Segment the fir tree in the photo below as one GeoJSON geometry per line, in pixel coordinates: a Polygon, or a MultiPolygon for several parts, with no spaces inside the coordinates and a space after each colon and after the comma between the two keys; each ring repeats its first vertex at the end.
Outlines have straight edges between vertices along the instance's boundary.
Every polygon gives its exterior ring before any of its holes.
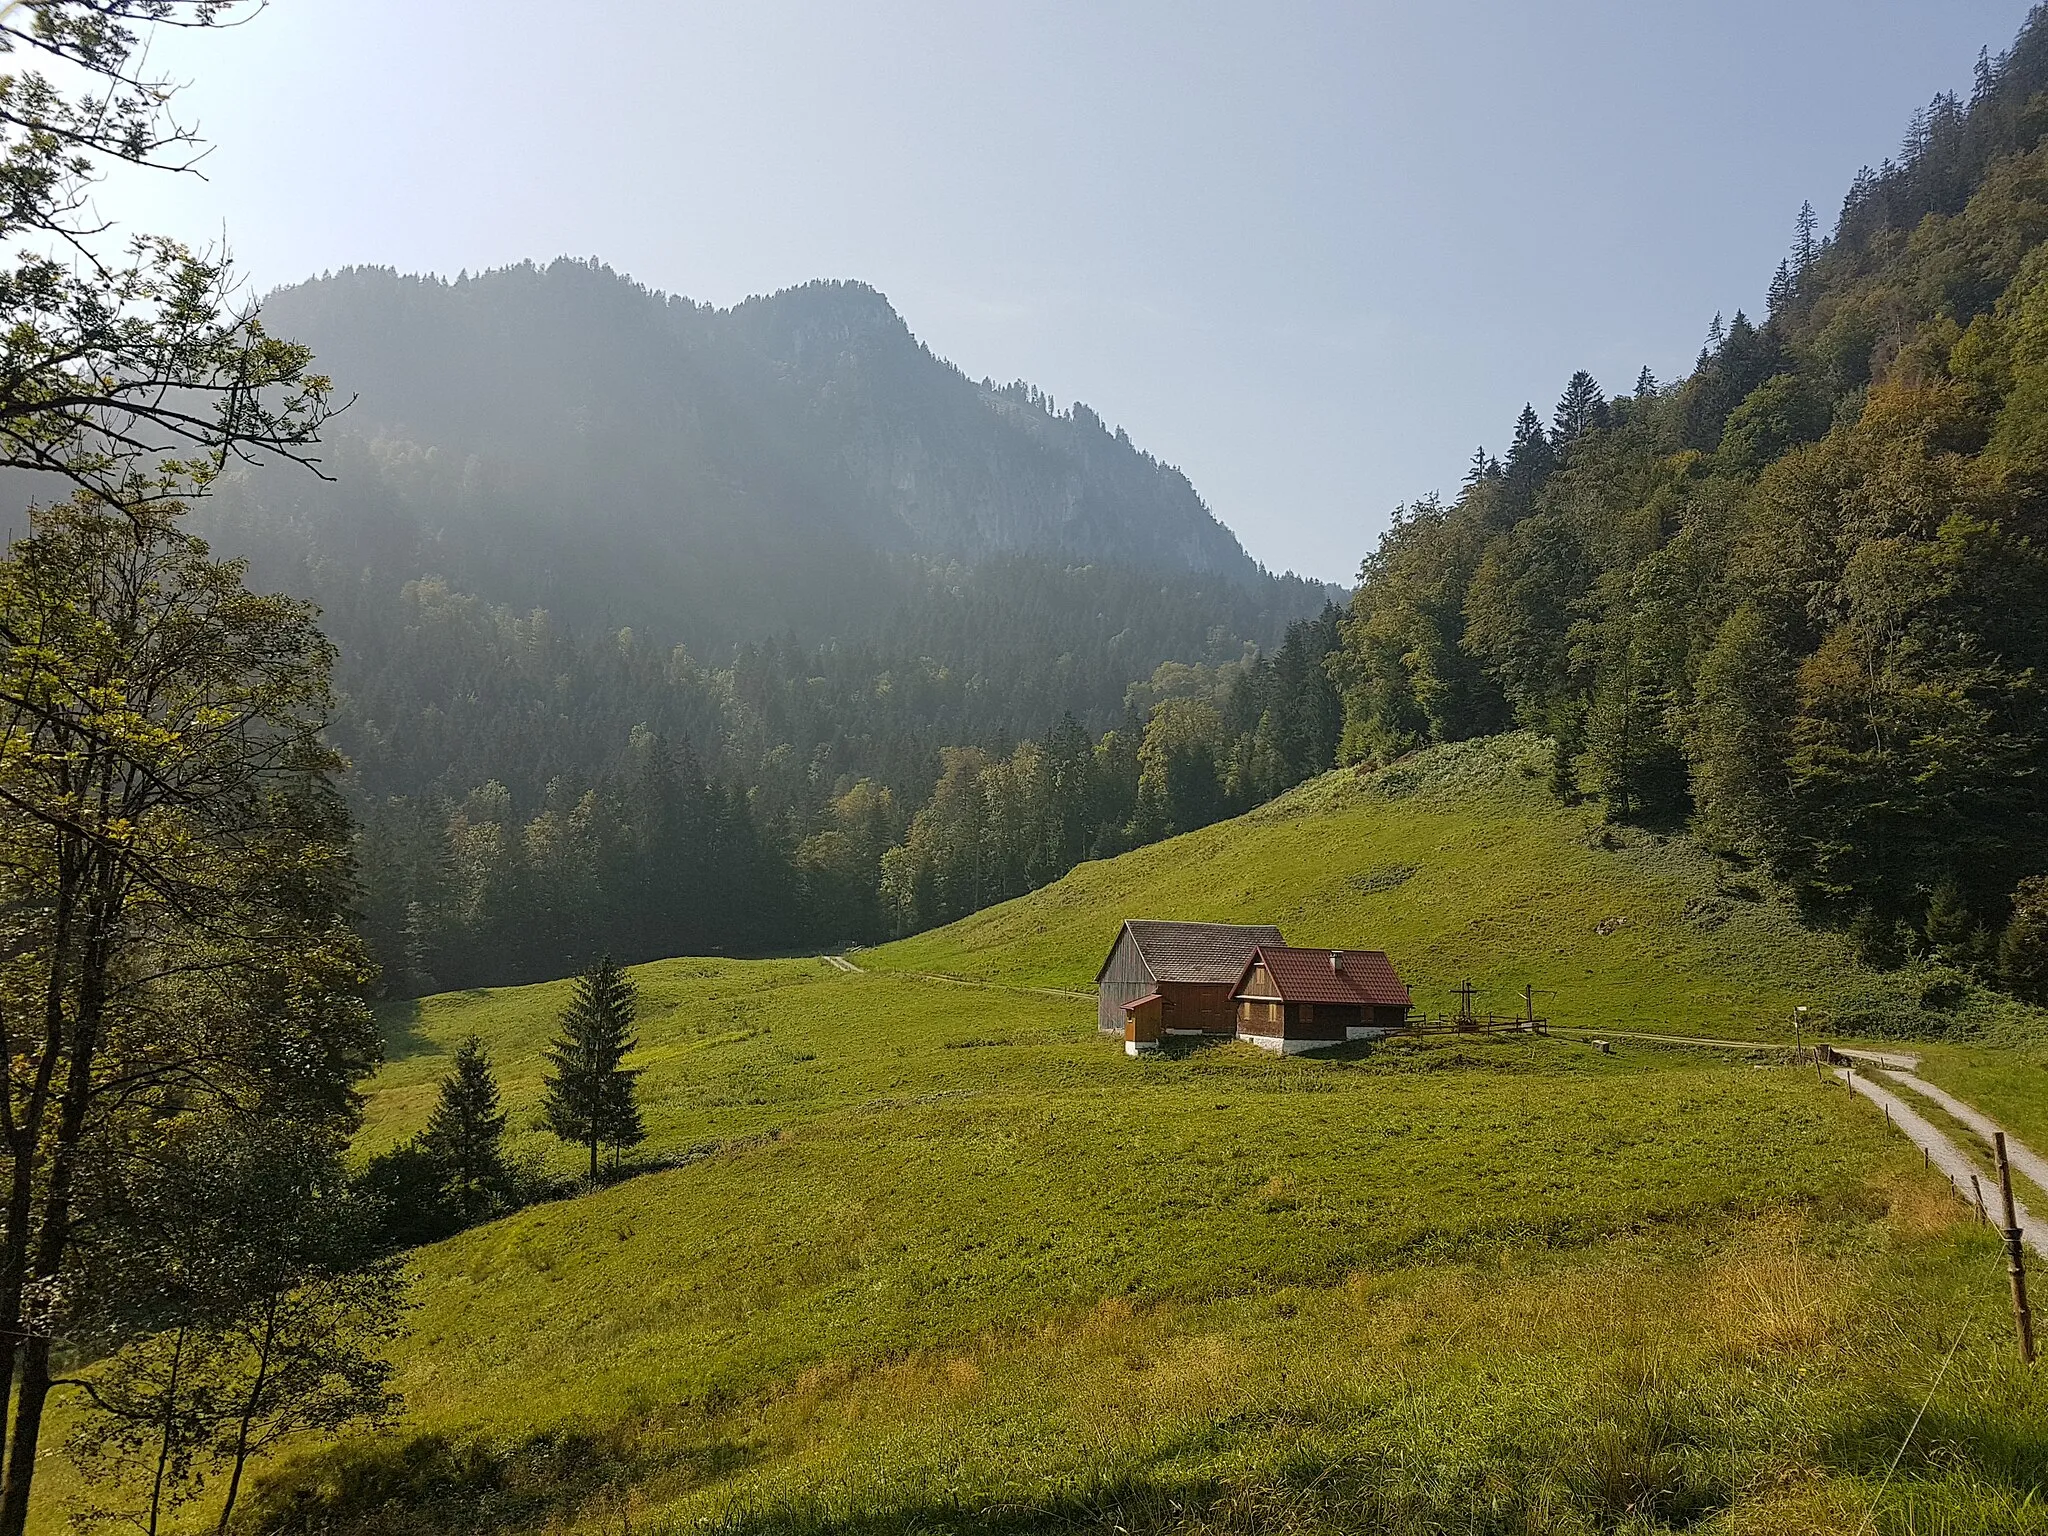
{"type": "Polygon", "coordinates": [[[1646,364],[1641,370],[1635,385],[1634,395],[1639,400],[1645,400],[1655,396],[1659,389],[1659,382],[1651,369],[1646,364]]]}
{"type": "Polygon", "coordinates": [[[1818,218],[1810,201],[1803,201],[1797,218],[1795,243],[1792,257],[1794,277],[1802,275],[1819,253],[1818,218]]]}
{"type": "Polygon", "coordinates": [[[1531,489],[1554,468],[1554,455],[1551,443],[1532,405],[1526,403],[1516,425],[1506,464],[1506,474],[1512,482],[1531,489]]]}
{"type": "Polygon", "coordinates": [[[1767,295],[1767,308],[1772,315],[1780,315],[1788,308],[1794,296],[1795,282],[1789,260],[1781,260],[1770,284],[1767,295]]]}
{"type": "Polygon", "coordinates": [[[1999,966],[2001,981],[2013,994],[2037,1003],[2048,1004],[2048,877],[2031,877],[2020,882],[2014,893],[2011,916],[1999,944],[1999,966]]]}
{"type": "Polygon", "coordinates": [[[1591,373],[1579,369],[1571,377],[1554,413],[1554,447],[1561,453],[1591,432],[1607,425],[1607,409],[1604,395],[1591,373]]]}
{"type": "Polygon", "coordinates": [[[440,1097],[421,1139],[421,1147],[433,1161],[442,1194],[463,1226],[489,1218],[508,1203],[512,1178],[501,1148],[507,1117],[499,1108],[499,1093],[486,1047],[474,1034],[458,1046],[453,1067],[440,1084],[440,1097]]]}
{"type": "Polygon", "coordinates": [[[558,1034],[548,1052],[542,1111],[546,1125],[559,1138],[588,1148],[591,1180],[597,1180],[601,1147],[630,1148],[645,1139],[636,1099],[637,1070],[622,1067],[623,1058],[638,1046],[632,1029],[637,1007],[637,991],[621,970],[605,955],[576,980],[572,1002],[560,1018],[558,1034]]]}

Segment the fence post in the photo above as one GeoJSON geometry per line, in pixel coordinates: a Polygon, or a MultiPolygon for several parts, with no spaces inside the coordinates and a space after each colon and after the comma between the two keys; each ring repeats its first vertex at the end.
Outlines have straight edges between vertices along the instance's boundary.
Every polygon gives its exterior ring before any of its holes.
{"type": "Polygon", "coordinates": [[[2023,1362],[2031,1365],[2035,1359],[2035,1349],[2027,1293],[2021,1230],[2018,1225],[2005,1137],[2003,1131],[1995,1131],[1993,1137],[2004,1223],[2004,1237],[2015,1319],[2023,1362]]]}
{"type": "Polygon", "coordinates": [[[1973,1172],[1970,1177],[1975,1204],[1980,1223],[1984,1225],[1991,1225],[1979,1177],[1973,1172]]]}

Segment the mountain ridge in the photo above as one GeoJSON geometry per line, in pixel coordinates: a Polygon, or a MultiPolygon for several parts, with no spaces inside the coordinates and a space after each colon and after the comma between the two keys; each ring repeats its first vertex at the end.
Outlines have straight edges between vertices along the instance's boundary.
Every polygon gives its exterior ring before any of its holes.
{"type": "Polygon", "coordinates": [[[272,292],[263,305],[271,329],[307,344],[352,400],[332,431],[331,464],[347,487],[234,483],[210,520],[305,557],[379,555],[360,546],[372,524],[429,553],[436,573],[493,601],[557,609],[573,627],[598,620],[651,626],[699,645],[790,629],[807,638],[845,635],[855,617],[838,586],[890,583],[881,566],[895,556],[972,565],[1006,553],[1220,578],[1251,587],[1273,581],[1187,481],[1078,402],[1061,411],[1037,388],[974,380],[930,351],[881,292],[861,282],[814,282],[719,309],[655,291],[594,262],[564,258],[446,279],[354,266],[272,292]]]}

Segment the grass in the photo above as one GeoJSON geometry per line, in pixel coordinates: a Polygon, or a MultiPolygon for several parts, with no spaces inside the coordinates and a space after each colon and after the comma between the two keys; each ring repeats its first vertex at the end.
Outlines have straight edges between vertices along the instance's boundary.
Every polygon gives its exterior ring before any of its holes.
{"type": "MultiPolygon", "coordinates": [[[[1547,799],[1515,741],[1429,755],[1392,783],[1333,776],[1250,818],[1078,872],[1049,891],[864,957],[861,976],[811,961],[671,961],[639,968],[646,1171],[585,1196],[535,1207],[415,1254],[417,1312],[397,1355],[407,1414],[395,1431],[300,1450],[264,1471],[249,1530],[399,1536],[417,1532],[912,1531],[1838,1532],[1928,1533],[2047,1529],[2048,1393],[2009,1361],[1996,1245],[1869,1107],[1809,1072],[1648,1045],[1605,1056],[1566,1039],[1433,1037],[1282,1060],[1230,1043],[1133,1063],[1095,1034],[1093,1003],[1044,990],[1085,985],[1121,916],[1274,917],[1298,940],[1381,944],[1422,987],[1556,985],[1559,1021],[1766,1036],[1794,998],[1865,983],[1833,940],[1804,934],[1768,893],[1717,895],[1712,866],[1681,840],[1618,839],[1547,799]],[[1885,1471],[1937,1376],[1927,1416],[1889,1484],[1885,1471]]],[[[390,1060],[371,1088],[364,1153],[422,1125],[456,1042],[474,1030],[492,1045],[520,1152],[570,1172],[577,1158],[534,1129],[543,1044],[568,991],[558,984],[433,997],[388,1016],[390,1060]]]]}
{"type": "Polygon", "coordinates": [[[1440,748],[1370,776],[1329,774],[1246,816],[1077,870],[1058,883],[939,930],[866,953],[861,965],[1027,985],[1088,988],[1124,916],[1277,923],[1294,944],[1385,948],[1427,1012],[1454,1011],[1452,989],[1469,976],[1480,991],[1479,1010],[1520,1014],[1524,986],[1537,987],[1540,1009],[1561,1024],[1789,1041],[1792,1007],[1807,1002],[1821,1020],[1830,999],[1864,978],[1842,938],[1810,932],[1763,878],[1734,874],[1687,838],[1603,825],[1595,808],[1564,807],[1547,791],[1548,749],[1526,734],[1440,748]]]}

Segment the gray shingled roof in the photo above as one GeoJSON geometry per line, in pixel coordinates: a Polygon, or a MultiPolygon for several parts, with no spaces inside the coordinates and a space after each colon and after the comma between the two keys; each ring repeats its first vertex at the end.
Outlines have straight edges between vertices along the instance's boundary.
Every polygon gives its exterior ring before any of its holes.
{"type": "Polygon", "coordinates": [[[1270,925],[1239,925],[1128,919],[1123,926],[1132,936],[1153,980],[1235,985],[1256,946],[1283,944],[1279,929],[1270,925]]]}

